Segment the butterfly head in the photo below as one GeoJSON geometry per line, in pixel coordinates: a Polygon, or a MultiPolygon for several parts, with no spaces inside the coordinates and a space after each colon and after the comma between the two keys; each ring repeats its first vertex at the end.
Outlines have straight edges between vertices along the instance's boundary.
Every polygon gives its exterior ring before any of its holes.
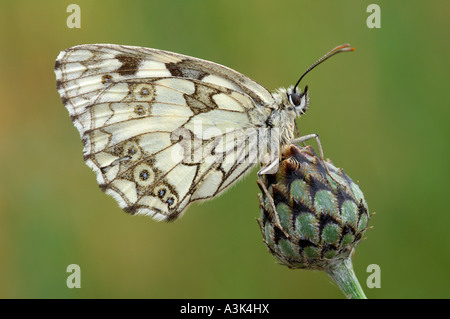
{"type": "Polygon", "coordinates": [[[296,91],[294,87],[291,87],[286,90],[287,100],[286,106],[288,110],[296,111],[295,112],[297,116],[299,116],[305,113],[306,110],[309,104],[308,90],[308,86],[307,85],[302,93],[299,89],[297,90],[296,91]]]}

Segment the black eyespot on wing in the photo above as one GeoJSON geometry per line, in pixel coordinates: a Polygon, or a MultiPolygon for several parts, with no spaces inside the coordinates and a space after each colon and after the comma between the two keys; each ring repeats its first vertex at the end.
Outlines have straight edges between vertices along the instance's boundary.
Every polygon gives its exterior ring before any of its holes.
{"type": "Polygon", "coordinates": [[[142,181],[144,181],[148,179],[149,177],[150,176],[148,171],[146,170],[144,170],[140,172],[139,176],[142,181]]]}
{"type": "Polygon", "coordinates": [[[104,84],[109,84],[111,82],[112,78],[112,76],[108,74],[107,74],[103,76],[101,81],[103,85],[104,84]]]}

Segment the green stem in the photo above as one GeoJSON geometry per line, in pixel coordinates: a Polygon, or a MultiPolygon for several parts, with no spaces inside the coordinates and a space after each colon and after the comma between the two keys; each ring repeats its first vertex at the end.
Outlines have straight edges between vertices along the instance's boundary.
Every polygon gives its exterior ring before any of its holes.
{"type": "Polygon", "coordinates": [[[345,296],[349,299],[367,299],[357,278],[353,270],[351,258],[348,258],[330,267],[327,271],[328,274],[339,287],[343,292],[345,296]]]}

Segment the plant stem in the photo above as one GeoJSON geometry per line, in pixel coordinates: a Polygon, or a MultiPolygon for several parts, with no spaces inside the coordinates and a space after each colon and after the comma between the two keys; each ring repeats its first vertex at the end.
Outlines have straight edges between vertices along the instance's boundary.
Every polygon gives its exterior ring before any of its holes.
{"type": "Polygon", "coordinates": [[[340,262],[339,262],[328,268],[326,271],[328,274],[339,287],[348,299],[367,299],[357,278],[353,270],[352,261],[350,257],[340,262]]]}

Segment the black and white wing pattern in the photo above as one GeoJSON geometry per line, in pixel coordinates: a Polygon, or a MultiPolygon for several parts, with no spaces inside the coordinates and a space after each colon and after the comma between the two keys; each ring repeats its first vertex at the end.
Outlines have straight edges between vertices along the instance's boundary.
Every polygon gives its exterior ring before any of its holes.
{"type": "Polygon", "coordinates": [[[180,216],[191,202],[211,198],[221,193],[247,172],[257,161],[252,157],[258,147],[258,139],[251,129],[264,127],[274,103],[273,96],[263,87],[247,77],[231,69],[208,61],[160,50],[138,47],[102,44],[76,46],[61,52],[57,58],[55,65],[58,92],[81,136],[84,146],[84,158],[88,166],[94,170],[101,189],[116,199],[122,209],[129,213],[149,215],[157,220],[173,220],[180,216]]]}

